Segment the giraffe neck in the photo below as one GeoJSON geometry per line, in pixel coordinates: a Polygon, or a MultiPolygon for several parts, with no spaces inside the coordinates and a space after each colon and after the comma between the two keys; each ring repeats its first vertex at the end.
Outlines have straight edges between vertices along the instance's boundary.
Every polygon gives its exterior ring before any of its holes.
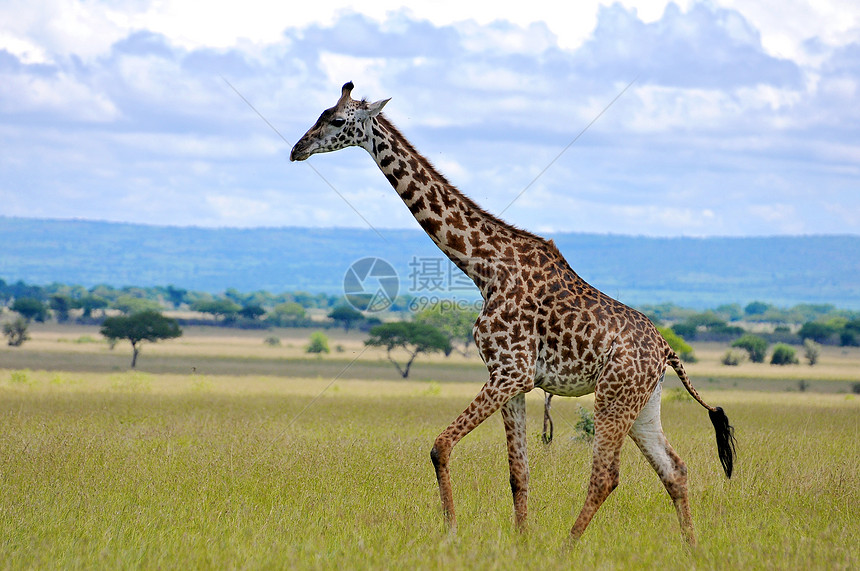
{"type": "Polygon", "coordinates": [[[448,258],[466,274],[485,295],[490,274],[501,258],[513,256],[506,252],[516,234],[522,233],[483,210],[449,182],[422,156],[382,114],[374,117],[370,135],[365,146],[389,181],[424,230],[448,258]]]}

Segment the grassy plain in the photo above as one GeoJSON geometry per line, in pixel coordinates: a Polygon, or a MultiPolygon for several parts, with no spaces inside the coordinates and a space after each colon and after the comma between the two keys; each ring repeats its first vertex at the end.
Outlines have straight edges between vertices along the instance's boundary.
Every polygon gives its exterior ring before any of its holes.
{"type": "MultiPolygon", "coordinates": [[[[211,375],[256,375],[333,378],[346,369],[350,378],[373,380],[395,380],[399,378],[383,349],[364,347],[365,333],[327,329],[332,353],[318,358],[304,352],[312,329],[239,330],[216,327],[189,327],[179,339],[144,345],[138,365],[139,370],[152,373],[195,373],[211,375]],[[280,344],[272,347],[263,342],[268,337],[278,337],[280,344]]],[[[697,386],[716,389],[797,390],[801,380],[811,392],[851,392],[853,383],[860,382],[860,348],[823,347],[820,362],[812,368],[807,365],[775,366],[747,362],[731,367],[721,364],[721,358],[728,348],[726,344],[700,343],[693,345],[699,361],[684,365],[697,386]]],[[[112,350],[98,333],[98,327],[49,324],[34,324],[31,328],[32,339],[21,348],[13,349],[0,343],[0,368],[92,372],[120,372],[128,369],[131,357],[131,347],[127,342],[120,342],[112,350]]],[[[473,347],[466,357],[454,352],[448,357],[438,354],[421,355],[414,365],[409,378],[416,380],[457,381],[482,382],[486,377],[486,370],[473,347]]],[[[680,386],[672,372],[666,377],[671,386],[680,386]]],[[[802,348],[798,352],[802,360],[802,348]]]]}
{"type": "MultiPolygon", "coordinates": [[[[226,341],[214,331],[200,331],[172,342],[146,346],[140,364],[153,370],[128,372],[127,350],[77,340],[93,332],[43,330],[19,351],[3,348],[0,361],[0,568],[434,569],[679,568],[722,569],[847,569],[860,567],[860,398],[848,392],[852,354],[827,353],[822,363],[842,393],[731,390],[723,380],[699,383],[705,398],[725,408],[738,432],[739,456],[731,482],[722,476],[707,415],[698,405],[667,390],[662,413],[667,436],[689,465],[692,503],[700,546],[691,552],[682,541],[671,503],[655,475],[632,444],[624,445],[621,482],[576,546],[564,540],[585,495],[591,450],[574,432],[579,406],[591,408],[591,398],[554,400],[556,439],[550,447],[539,443],[541,396],[529,395],[531,487],[529,532],[521,536],[514,530],[501,422],[495,416],[471,434],[455,449],[452,466],[459,526],[456,536],[444,530],[429,452],[433,439],[468,403],[480,386],[480,365],[462,358],[452,364],[438,358],[427,360],[420,380],[396,381],[381,355],[363,354],[349,369],[344,366],[363,350],[358,337],[333,338],[345,351],[323,358],[323,373],[303,376],[229,372],[236,362],[252,370],[269,360],[282,368],[300,360],[303,338],[282,335],[282,347],[263,346],[264,332],[242,333],[226,341]],[[7,364],[27,353],[33,363],[28,370],[7,364]],[[99,370],[101,359],[117,356],[116,370],[99,370]],[[68,361],[80,364],[79,371],[62,368],[68,361]]],[[[720,354],[719,348],[698,348],[703,368],[720,354]]],[[[786,367],[756,366],[755,373],[786,367]]]]}

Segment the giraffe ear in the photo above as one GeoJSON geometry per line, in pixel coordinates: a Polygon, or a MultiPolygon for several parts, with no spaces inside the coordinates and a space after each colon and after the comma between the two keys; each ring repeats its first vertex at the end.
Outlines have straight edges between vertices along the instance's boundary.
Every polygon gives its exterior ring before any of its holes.
{"type": "Polygon", "coordinates": [[[368,118],[374,117],[380,113],[385,105],[390,101],[390,97],[389,99],[382,100],[372,103],[367,104],[366,108],[356,110],[357,119],[364,120],[368,118]]]}

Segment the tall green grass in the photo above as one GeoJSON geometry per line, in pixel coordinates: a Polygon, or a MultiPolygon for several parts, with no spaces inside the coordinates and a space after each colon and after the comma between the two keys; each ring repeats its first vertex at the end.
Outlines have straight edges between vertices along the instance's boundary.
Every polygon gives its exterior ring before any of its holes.
{"type": "Polygon", "coordinates": [[[433,439],[467,404],[479,385],[339,381],[320,395],[328,380],[117,373],[110,375],[0,370],[0,568],[234,568],[370,569],[389,568],[534,569],[579,568],[832,569],[860,567],[860,399],[839,395],[712,393],[738,429],[739,455],[733,480],[723,478],[706,412],[694,402],[664,401],[664,425],[671,442],[689,465],[692,506],[700,547],[691,551],[683,543],[671,503],[655,475],[632,444],[624,445],[621,482],[577,545],[564,541],[584,498],[590,462],[590,446],[576,437],[577,400],[554,400],[556,439],[550,447],[539,443],[541,398],[529,398],[531,486],[529,531],[522,536],[514,530],[502,426],[495,416],[467,437],[454,451],[452,467],[459,527],[455,536],[444,529],[429,452],[433,439]]]}

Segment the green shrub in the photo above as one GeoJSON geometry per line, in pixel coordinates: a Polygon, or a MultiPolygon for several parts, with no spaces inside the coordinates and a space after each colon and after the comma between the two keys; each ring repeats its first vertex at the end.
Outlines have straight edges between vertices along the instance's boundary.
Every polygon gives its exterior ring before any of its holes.
{"type": "Polygon", "coordinates": [[[820,354],[820,345],[812,340],[807,338],[804,342],[804,351],[805,357],[807,361],[810,366],[814,366],[817,362],[819,358],[820,354]]]}
{"type": "Polygon", "coordinates": [[[858,339],[858,334],[852,330],[845,329],[847,330],[840,332],[840,346],[847,347],[851,346],[853,347],[860,346],[860,339],[858,339]]]}
{"type": "Polygon", "coordinates": [[[836,328],[829,324],[820,322],[807,322],[802,326],[798,332],[799,337],[804,340],[808,338],[820,343],[824,343],[825,342],[836,333],[836,328]]]}
{"type": "Polygon", "coordinates": [[[30,384],[29,370],[17,370],[10,373],[10,382],[14,384],[30,384]]]}
{"type": "Polygon", "coordinates": [[[724,355],[721,360],[722,363],[727,366],[737,366],[745,360],[746,356],[745,352],[734,350],[728,350],[724,355]]]}
{"type": "Polygon", "coordinates": [[[663,400],[667,402],[693,402],[693,398],[685,388],[679,387],[668,389],[663,393],[663,400]]]}
{"type": "Polygon", "coordinates": [[[577,432],[577,438],[583,440],[589,441],[593,440],[595,434],[593,412],[585,408],[580,406],[579,409],[580,418],[575,425],[577,432]]]}
{"type": "Polygon", "coordinates": [[[767,341],[761,337],[749,333],[732,342],[731,347],[736,347],[746,350],[751,361],[755,363],[763,363],[765,359],[768,345],[767,341]]]}
{"type": "Polygon", "coordinates": [[[693,324],[685,322],[681,322],[673,325],[671,329],[678,335],[683,338],[688,339],[695,340],[697,331],[697,326],[693,324]]]}
{"type": "Polygon", "coordinates": [[[23,317],[19,317],[11,322],[5,323],[3,326],[3,334],[8,338],[8,345],[14,347],[18,347],[31,338],[28,333],[29,322],[23,317]]]}
{"type": "Polygon", "coordinates": [[[328,344],[328,337],[323,333],[318,331],[311,334],[309,343],[306,348],[306,352],[316,354],[329,353],[330,351],[328,344]]]}
{"type": "Polygon", "coordinates": [[[657,327],[658,331],[664,338],[672,349],[680,356],[682,360],[689,362],[695,362],[696,360],[692,347],[671,327],[657,327]]]}
{"type": "Polygon", "coordinates": [[[777,344],[774,348],[771,358],[770,364],[775,365],[783,365],[798,364],[799,362],[798,358],[797,358],[795,349],[785,344],[777,344]]]}

